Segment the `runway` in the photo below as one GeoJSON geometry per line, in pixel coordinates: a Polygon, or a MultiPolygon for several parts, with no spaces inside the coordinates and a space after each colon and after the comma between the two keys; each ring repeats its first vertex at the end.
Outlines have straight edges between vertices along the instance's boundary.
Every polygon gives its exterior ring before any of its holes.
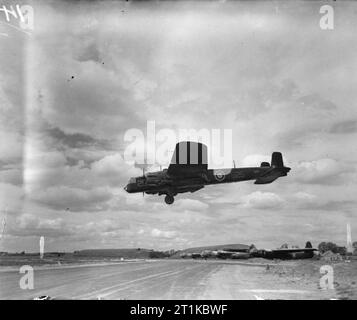
{"type": "Polygon", "coordinates": [[[308,284],[302,281],[293,284],[283,279],[279,280],[275,274],[267,272],[264,265],[254,264],[250,265],[242,263],[229,263],[224,261],[184,260],[151,260],[147,261],[125,262],[92,265],[65,266],[42,268],[34,268],[34,290],[24,290],[20,288],[19,281],[23,275],[17,270],[0,270],[0,299],[30,299],[42,295],[48,295],[54,298],[65,299],[207,299],[312,299],[330,298],[334,296],[333,291],[322,297],[321,290],[317,289],[316,283],[308,284]]]}

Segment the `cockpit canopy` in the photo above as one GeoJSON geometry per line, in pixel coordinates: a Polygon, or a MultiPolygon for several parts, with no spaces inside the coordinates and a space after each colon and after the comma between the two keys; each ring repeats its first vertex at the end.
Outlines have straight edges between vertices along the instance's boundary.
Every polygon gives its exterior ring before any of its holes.
{"type": "Polygon", "coordinates": [[[133,177],[129,179],[129,184],[134,183],[136,183],[136,179],[137,178],[133,177]]]}

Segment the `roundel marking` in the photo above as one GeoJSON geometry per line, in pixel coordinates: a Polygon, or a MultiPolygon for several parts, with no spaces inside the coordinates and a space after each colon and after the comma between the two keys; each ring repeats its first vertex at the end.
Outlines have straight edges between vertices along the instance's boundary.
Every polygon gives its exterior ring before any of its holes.
{"type": "Polygon", "coordinates": [[[218,172],[214,175],[216,180],[219,181],[223,181],[225,178],[225,174],[222,172],[218,172]]]}

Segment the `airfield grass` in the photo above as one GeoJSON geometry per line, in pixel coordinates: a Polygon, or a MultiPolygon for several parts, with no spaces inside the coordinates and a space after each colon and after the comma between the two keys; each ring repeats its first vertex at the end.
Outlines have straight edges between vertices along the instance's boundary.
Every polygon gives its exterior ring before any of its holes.
{"type": "Polygon", "coordinates": [[[0,267],[15,267],[25,265],[37,266],[56,265],[79,264],[101,263],[106,262],[120,261],[120,259],[107,258],[89,257],[81,257],[71,254],[66,254],[59,257],[46,255],[41,259],[39,255],[14,255],[0,256],[0,267]]]}

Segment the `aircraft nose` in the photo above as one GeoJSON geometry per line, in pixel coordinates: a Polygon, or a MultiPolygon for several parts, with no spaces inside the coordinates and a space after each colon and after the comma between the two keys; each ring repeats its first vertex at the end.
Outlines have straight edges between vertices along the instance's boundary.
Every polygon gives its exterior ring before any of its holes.
{"type": "Polygon", "coordinates": [[[128,184],[124,187],[124,190],[129,193],[137,192],[137,189],[135,184],[130,183],[128,184]]]}

